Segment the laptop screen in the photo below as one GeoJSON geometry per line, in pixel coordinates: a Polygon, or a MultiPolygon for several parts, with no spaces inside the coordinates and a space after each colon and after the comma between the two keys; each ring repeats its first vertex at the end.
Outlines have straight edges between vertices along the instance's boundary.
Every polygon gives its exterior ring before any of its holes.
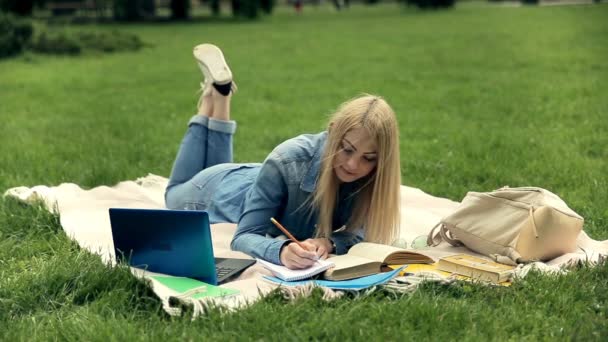
{"type": "Polygon", "coordinates": [[[131,266],[154,272],[197,279],[207,283],[217,285],[217,278],[208,215],[205,211],[112,208],[109,210],[116,260],[126,262],[131,266]]]}

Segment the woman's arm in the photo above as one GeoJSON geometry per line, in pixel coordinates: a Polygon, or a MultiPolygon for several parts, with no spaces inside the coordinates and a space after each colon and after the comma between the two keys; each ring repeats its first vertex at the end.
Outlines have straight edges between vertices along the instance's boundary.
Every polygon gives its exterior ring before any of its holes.
{"type": "Polygon", "coordinates": [[[254,257],[263,259],[276,264],[281,264],[280,257],[281,248],[289,241],[269,238],[265,237],[272,224],[269,219],[273,217],[279,217],[287,198],[287,187],[284,176],[281,171],[281,157],[273,151],[263,164],[255,181],[245,199],[244,210],[239,219],[237,230],[231,243],[231,248],[245,253],[254,257]]]}

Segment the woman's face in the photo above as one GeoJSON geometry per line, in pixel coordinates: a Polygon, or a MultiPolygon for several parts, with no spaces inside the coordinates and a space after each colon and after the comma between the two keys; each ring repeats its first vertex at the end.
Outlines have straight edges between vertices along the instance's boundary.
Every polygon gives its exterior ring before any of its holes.
{"type": "Polygon", "coordinates": [[[377,147],[376,143],[370,136],[366,130],[362,128],[356,128],[348,132],[341,141],[336,155],[333,161],[333,168],[338,179],[342,182],[346,183],[358,180],[368,175],[373,171],[377,164],[377,147]]]}

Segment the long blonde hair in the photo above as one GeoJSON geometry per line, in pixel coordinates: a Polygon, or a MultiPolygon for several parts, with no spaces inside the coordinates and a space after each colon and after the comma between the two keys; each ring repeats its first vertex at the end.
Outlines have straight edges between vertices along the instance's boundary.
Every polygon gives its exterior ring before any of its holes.
{"type": "Polygon", "coordinates": [[[395,115],[392,109],[382,97],[364,94],[342,104],[335,113],[331,116],[328,131],[328,135],[317,185],[313,195],[312,204],[319,214],[316,237],[330,237],[333,230],[332,224],[334,211],[337,204],[339,187],[340,183],[333,168],[333,160],[340,151],[343,138],[349,131],[358,128],[364,128],[377,144],[377,163],[375,169],[367,177],[367,181],[356,194],[352,214],[346,225],[348,230],[353,231],[361,227],[365,228],[365,241],[388,244],[392,243],[399,233],[400,207],[400,187],[401,181],[398,126],[395,115]]]}

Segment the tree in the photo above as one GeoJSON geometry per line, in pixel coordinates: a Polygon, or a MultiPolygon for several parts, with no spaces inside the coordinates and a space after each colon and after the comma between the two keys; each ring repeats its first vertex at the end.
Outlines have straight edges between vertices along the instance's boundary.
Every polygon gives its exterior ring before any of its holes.
{"type": "Polygon", "coordinates": [[[27,45],[32,37],[33,27],[30,21],[15,17],[13,14],[0,12],[0,58],[14,55],[22,51],[27,45]]]}
{"type": "Polygon", "coordinates": [[[231,0],[231,4],[233,16],[238,17],[238,16],[247,18],[252,19],[257,18],[259,14],[260,4],[260,0],[231,0]]]}
{"type": "Polygon", "coordinates": [[[155,14],[155,0],[113,0],[114,4],[114,17],[119,20],[135,21],[140,20],[147,17],[153,17],[155,14]]]}
{"type": "Polygon", "coordinates": [[[0,0],[0,10],[7,12],[11,12],[18,15],[25,16],[30,16],[33,11],[34,5],[42,6],[44,4],[44,0],[0,0]]]}
{"type": "Polygon", "coordinates": [[[170,6],[173,20],[174,19],[187,19],[189,15],[190,5],[190,1],[188,0],[171,0],[170,6]]]}
{"type": "Polygon", "coordinates": [[[421,9],[436,9],[449,8],[454,6],[456,0],[400,0],[409,5],[414,5],[421,9]]]}

